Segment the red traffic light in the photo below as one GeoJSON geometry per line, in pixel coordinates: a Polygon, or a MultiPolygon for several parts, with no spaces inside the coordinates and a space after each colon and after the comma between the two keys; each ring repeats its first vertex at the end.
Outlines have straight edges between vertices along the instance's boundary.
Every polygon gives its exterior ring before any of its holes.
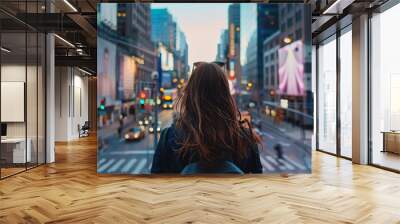
{"type": "Polygon", "coordinates": [[[146,98],[146,94],[143,90],[140,94],[140,98],[146,98]]]}

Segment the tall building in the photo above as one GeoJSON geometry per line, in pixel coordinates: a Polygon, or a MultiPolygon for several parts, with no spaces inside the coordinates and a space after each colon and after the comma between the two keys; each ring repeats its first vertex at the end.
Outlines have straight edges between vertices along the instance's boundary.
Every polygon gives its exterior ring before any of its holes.
{"type": "MultiPolygon", "coordinates": [[[[297,41],[301,41],[302,43],[304,54],[304,96],[280,96],[288,100],[288,107],[311,116],[313,113],[313,99],[312,86],[311,63],[311,32],[310,27],[307,22],[311,21],[310,8],[301,4],[279,4],[279,16],[280,36],[279,47],[282,48],[289,45],[297,41]]],[[[295,122],[299,122],[304,123],[300,115],[290,114],[289,112],[289,118],[295,122]]],[[[312,125],[310,119],[307,119],[306,125],[312,125]]],[[[275,83],[275,90],[280,83],[275,83]]]]}
{"type": "Polygon", "coordinates": [[[240,60],[242,67],[242,79],[244,82],[251,83],[253,87],[251,91],[252,99],[257,101],[262,100],[265,94],[263,91],[264,80],[263,75],[263,44],[265,39],[269,37],[277,31],[279,27],[278,18],[278,5],[274,4],[242,4],[240,7],[240,16],[241,14],[240,25],[241,29],[240,34],[240,45],[241,51],[240,60]]]}
{"type": "Polygon", "coordinates": [[[228,31],[229,30],[225,29],[221,31],[220,36],[219,42],[217,46],[217,50],[216,61],[221,61],[226,62],[227,55],[228,43],[229,40],[228,31]]]}
{"type": "Polygon", "coordinates": [[[161,42],[163,46],[165,46],[167,51],[173,54],[173,60],[174,68],[169,75],[180,79],[186,79],[189,68],[188,63],[188,46],[187,41],[185,35],[181,30],[178,23],[174,20],[172,16],[166,8],[160,9],[151,9],[152,23],[152,31],[151,38],[153,42],[157,44],[161,42]]]}
{"type": "Polygon", "coordinates": [[[177,62],[176,66],[175,66],[177,74],[177,78],[182,79],[186,79],[189,68],[188,67],[188,45],[185,34],[182,31],[177,23],[175,23],[175,31],[176,29],[175,36],[175,52],[174,50],[175,59],[177,62]]]}
{"type": "Polygon", "coordinates": [[[118,50],[123,54],[126,54],[135,58],[138,65],[138,70],[136,78],[137,81],[149,81],[151,78],[151,73],[156,71],[156,59],[157,55],[155,50],[155,46],[151,39],[152,25],[151,21],[150,4],[118,4],[117,22],[118,26],[119,37],[124,41],[120,42],[118,50]]]}
{"type": "Polygon", "coordinates": [[[230,5],[229,4],[228,13],[228,25],[229,27],[231,23],[232,24],[234,25],[235,32],[236,31],[234,35],[234,42],[236,43],[240,43],[240,3],[234,3],[230,5]]]}
{"type": "Polygon", "coordinates": [[[153,42],[160,42],[164,45],[171,50],[175,49],[176,27],[176,25],[174,21],[172,16],[166,8],[162,8],[160,9],[151,9],[151,19],[152,27],[151,38],[153,42]]]}
{"type": "Polygon", "coordinates": [[[272,104],[277,103],[277,91],[279,87],[279,79],[278,75],[279,65],[279,54],[278,54],[280,46],[280,42],[281,38],[280,31],[278,31],[266,39],[263,44],[263,56],[264,64],[263,62],[264,87],[264,91],[266,95],[264,99],[271,102],[272,104]]]}
{"type": "Polygon", "coordinates": [[[241,69],[240,64],[240,3],[235,3],[230,5],[229,4],[228,13],[228,50],[227,55],[228,61],[227,59],[228,67],[228,76],[229,80],[233,82],[234,87],[237,88],[240,83],[241,78],[240,73],[241,69]]]}

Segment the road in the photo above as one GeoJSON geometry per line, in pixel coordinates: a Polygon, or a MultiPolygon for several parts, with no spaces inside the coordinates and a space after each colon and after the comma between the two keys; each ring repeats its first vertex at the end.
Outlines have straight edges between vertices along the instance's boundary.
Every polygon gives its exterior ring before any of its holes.
{"type": "MultiPolygon", "coordinates": [[[[260,131],[262,134],[262,143],[260,147],[260,158],[263,168],[263,173],[307,173],[311,172],[311,154],[310,156],[311,148],[302,146],[297,139],[294,139],[285,134],[284,129],[278,125],[270,123],[266,120],[262,120],[262,128],[260,131]],[[278,158],[274,146],[279,143],[282,147],[283,154],[282,158],[278,158]]],[[[106,147],[99,151],[98,168],[98,173],[115,173],[138,174],[148,174],[150,171],[152,160],[154,153],[154,135],[147,132],[145,138],[139,141],[127,143],[122,139],[115,138],[110,141],[106,147]]],[[[172,110],[165,110],[160,113],[159,118],[161,122],[161,128],[169,127],[172,122],[172,110]]]]}
{"type": "MultiPolygon", "coordinates": [[[[154,134],[149,133],[146,127],[146,136],[139,141],[133,142],[127,142],[123,139],[120,139],[116,137],[109,140],[107,145],[103,149],[99,151],[98,160],[98,173],[116,173],[139,174],[144,174],[149,173],[154,152],[154,134]]],[[[159,115],[159,121],[161,121],[161,129],[171,126],[173,110],[162,110],[159,115]]]]}

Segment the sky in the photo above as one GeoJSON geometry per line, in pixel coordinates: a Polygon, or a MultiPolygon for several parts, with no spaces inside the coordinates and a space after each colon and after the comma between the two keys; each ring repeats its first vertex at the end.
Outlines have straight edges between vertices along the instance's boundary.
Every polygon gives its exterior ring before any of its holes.
{"type": "Polygon", "coordinates": [[[219,42],[219,38],[222,30],[227,28],[228,18],[228,3],[152,3],[152,8],[167,8],[181,29],[185,34],[189,47],[189,65],[191,66],[193,62],[202,61],[214,61],[217,53],[217,45],[219,42]]]}

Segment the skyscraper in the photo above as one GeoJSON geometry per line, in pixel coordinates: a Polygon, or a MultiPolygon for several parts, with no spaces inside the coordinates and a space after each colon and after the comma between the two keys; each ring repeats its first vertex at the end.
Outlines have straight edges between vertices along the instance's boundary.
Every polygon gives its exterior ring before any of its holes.
{"type": "Polygon", "coordinates": [[[263,75],[263,43],[265,39],[269,37],[277,31],[279,27],[278,18],[278,4],[242,4],[240,8],[241,17],[240,22],[241,31],[240,34],[240,45],[241,51],[240,60],[242,67],[242,79],[249,83],[251,83],[254,88],[251,93],[252,95],[252,99],[257,101],[262,100],[265,94],[263,91],[264,80],[263,75]]]}
{"type": "Polygon", "coordinates": [[[221,61],[226,62],[228,45],[229,40],[228,31],[229,30],[225,29],[221,31],[220,36],[219,42],[217,46],[217,50],[216,61],[221,61]]]}
{"type": "Polygon", "coordinates": [[[235,3],[230,5],[229,4],[228,13],[228,31],[229,37],[227,57],[228,57],[227,64],[228,62],[228,77],[230,81],[234,82],[235,88],[237,88],[240,83],[241,78],[240,73],[241,69],[240,64],[240,11],[240,3],[235,3]]]}
{"type": "MultiPolygon", "coordinates": [[[[138,63],[138,70],[136,80],[139,81],[149,81],[151,78],[151,73],[156,70],[156,57],[157,57],[154,44],[151,40],[151,34],[152,28],[150,15],[150,4],[118,4],[117,22],[119,38],[123,40],[119,42],[118,51],[124,55],[134,56],[138,63]]],[[[139,89],[137,86],[137,92],[139,89]]]]}
{"type": "Polygon", "coordinates": [[[167,51],[173,54],[173,60],[174,68],[172,72],[172,76],[179,79],[186,78],[188,71],[188,46],[185,35],[180,28],[179,24],[175,21],[172,16],[166,8],[160,9],[151,9],[152,23],[152,33],[151,38],[156,44],[161,43],[165,46],[167,51]]]}
{"type": "Polygon", "coordinates": [[[151,24],[152,22],[151,37],[152,41],[156,43],[160,42],[172,51],[175,47],[176,29],[176,25],[171,15],[166,8],[161,8],[163,9],[151,9],[151,24]]]}
{"type": "MultiPolygon", "coordinates": [[[[305,91],[304,96],[293,97],[287,96],[281,96],[284,98],[288,99],[290,108],[309,115],[313,115],[313,96],[312,92],[311,69],[311,33],[310,26],[306,25],[311,21],[310,7],[302,4],[280,4],[279,8],[280,38],[279,44],[281,48],[291,44],[297,41],[302,41],[304,48],[304,85],[305,91]]],[[[289,113],[290,119],[296,122],[303,119],[301,117],[294,114],[289,113]]],[[[308,118],[307,122],[311,122],[308,118]]],[[[310,123],[304,125],[312,125],[310,123]]],[[[279,86],[279,83],[275,84],[279,86]]]]}

